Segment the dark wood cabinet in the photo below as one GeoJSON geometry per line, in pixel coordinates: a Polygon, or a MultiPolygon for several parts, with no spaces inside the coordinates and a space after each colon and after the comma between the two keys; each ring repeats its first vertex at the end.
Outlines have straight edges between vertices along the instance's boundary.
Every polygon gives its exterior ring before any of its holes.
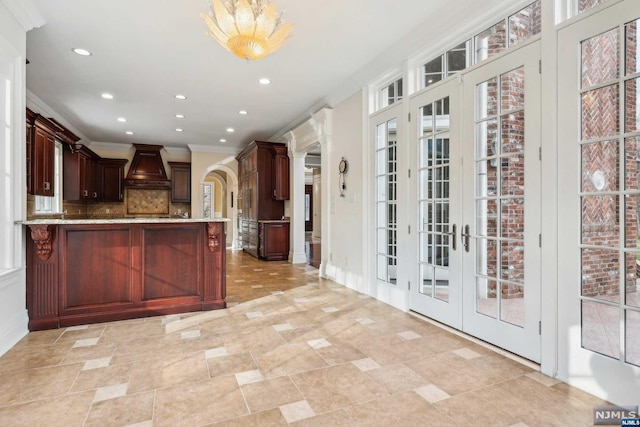
{"type": "Polygon", "coordinates": [[[289,164],[285,144],[258,141],[254,141],[238,155],[239,190],[238,203],[239,216],[238,220],[240,236],[244,250],[251,255],[269,260],[287,260],[289,251],[289,227],[287,222],[282,220],[284,213],[284,200],[289,199],[289,164]],[[280,224],[286,224],[286,227],[264,228],[263,221],[276,221],[280,224]]]}
{"type": "Polygon", "coordinates": [[[289,223],[284,221],[271,222],[264,221],[259,223],[259,241],[263,243],[260,246],[260,257],[269,260],[284,260],[288,259],[289,251],[289,223]]]}
{"type": "Polygon", "coordinates": [[[290,191],[289,186],[289,160],[286,146],[276,145],[271,148],[273,153],[273,165],[272,178],[273,200],[289,200],[290,191]]]}
{"type": "Polygon", "coordinates": [[[191,164],[187,162],[169,162],[171,169],[171,203],[191,203],[191,164]]]}
{"type": "Polygon", "coordinates": [[[124,168],[127,162],[127,159],[101,159],[99,163],[101,174],[101,200],[105,202],[122,202],[124,199],[124,189],[123,185],[124,181],[124,168]]]}
{"type": "Polygon", "coordinates": [[[32,194],[43,196],[54,196],[55,192],[55,134],[59,129],[53,122],[39,115],[35,118],[31,136],[31,163],[32,161],[31,173],[32,185],[31,183],[32,194]]]}
{"type": "Polygon", "coordinates": [[[85,148],[73,151],[69,147],[65,147],[63,157],[63,167],[64,171],[63,176],[63,199],[69,201],[83,201],[96,200],[93,193],[95,189],[95,162],[91,157],[91,153],[85,148]]]}

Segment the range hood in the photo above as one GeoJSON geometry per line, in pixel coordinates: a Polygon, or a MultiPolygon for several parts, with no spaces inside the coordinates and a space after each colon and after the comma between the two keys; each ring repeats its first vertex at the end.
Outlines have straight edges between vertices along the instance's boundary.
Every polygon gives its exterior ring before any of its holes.
{"type": "Polygon", "coordinates": [[[124,187],[149,188],[170,188],[170,181],[168,180],[160,152],[164,146],[156,145],[133,144],[136,149],[130,168],[124,182],[124,187]]]}

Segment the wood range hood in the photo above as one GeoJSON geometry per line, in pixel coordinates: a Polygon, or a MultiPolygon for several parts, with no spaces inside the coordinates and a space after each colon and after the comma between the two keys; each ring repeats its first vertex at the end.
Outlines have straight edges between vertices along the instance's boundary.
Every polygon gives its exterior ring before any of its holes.
{"type": "Polygon", "coordinates": [[[159,189],[170,188],[171,184],[167,176],[162,159],[161,154],[163,146],[155,145],[133,144],[136,149],[130,168],[124,182],[124,187],[159,189]]]}

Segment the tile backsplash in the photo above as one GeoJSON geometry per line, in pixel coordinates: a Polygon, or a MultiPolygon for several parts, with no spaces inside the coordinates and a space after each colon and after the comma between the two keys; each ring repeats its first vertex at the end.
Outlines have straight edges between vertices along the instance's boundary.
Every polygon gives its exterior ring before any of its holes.
{"type": "MultiPolygon", "coordinates": [[[[186,211],[191,217],[191,204],[174,204],[170,202],[170,190],[158,189],[125,189],[125,201],[120,203],[106,202],[63,201],[64,219],[102,219],[136,217],[169,217],[177,213],[183,215],[186,211]]],[[[60,214],[42,215],[35,215],[35,196],[27,195],[27,219],[42,218],[60,218],[60,214]]]]}

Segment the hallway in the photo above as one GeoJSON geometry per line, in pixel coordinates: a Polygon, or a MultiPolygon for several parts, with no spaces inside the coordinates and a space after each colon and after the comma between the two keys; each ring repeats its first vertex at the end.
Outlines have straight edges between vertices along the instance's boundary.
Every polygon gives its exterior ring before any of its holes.
{"type": "Polygon", "coordinates": [[[593,406],[606,404],[600,400],[552,379],[495,352],[374,299],[317,277],[317,270],[309,266],[260,262],[242,252],[228,252],[228,309],[83,326],[31,333],[0,359],[0,425],[7,426],[267,426],[419,426],[442,425],[541,426],[592,425],[593,406]]]}

